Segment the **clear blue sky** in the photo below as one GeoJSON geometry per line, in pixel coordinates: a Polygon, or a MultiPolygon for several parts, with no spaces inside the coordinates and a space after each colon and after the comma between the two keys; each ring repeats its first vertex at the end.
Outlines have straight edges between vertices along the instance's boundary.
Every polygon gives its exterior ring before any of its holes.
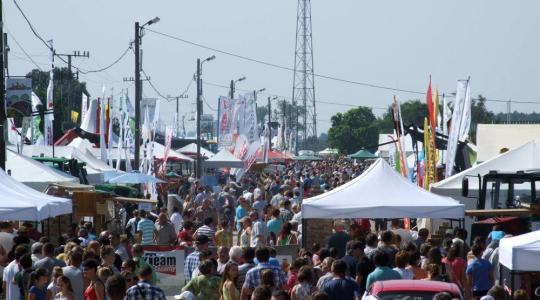
{"type": "MultiPolygon", "coordinates": [[[[312,7],[315,72],[352,80],[411,90],[426,91],[430,73],[434,84],[442,93],[455,91],[456,80],[471,76],[472,95],[482,94],[488,98],[540,101],[540,95],[535,91],[539,81],[540,20],[537,16],[540,6],[539,1],[505,1],[499,0],[465,1],[366,1],[350,0],[334,1],[312,0],[312,7]]],[[[133,38],[135,21],[145,22],[158,15],[161,19],[152,29],[220,49],[285,66],[293,66],[297,2],[292,0],[177,1],[105,0],[86,1],[74,0],[18,1],[40,34],[46,39],[53,39],[58,52],[90,50],[91,58],[74,60],[74,64],[85,69],[94,69],[107,65],[118,57],[133,38]]],[[[176,95],[185,89],[195,70],[196,59],[216,54],[217,59],[204,65],[204,80],[225,85],[232,79],[247,76],[246,81],[239,83],[237,88],[250,90],[264,88],[271,93],[291,97],[293,73],[227,56],[172,40],[147,32],[143,39],[143,66],[157,88],[164,94],[176,95]]],[[[316,78],[316,98],[322,101],[371,106],[388,106],[394,92],[316,78]]],[[[43,69],[48,69],[48,50],[35,38],[12,2],[4,0],[4,14],[7,29],[43,69]]],[[[134,62],[131,54],[107,72],[81,76],[88,84],[89,91],[94,98],[101,94],[101,84],[118,92],[127,86],[133,96],[133,86],[122,82],[124,76],[133,76],[134,62]]],[[[23,75],[34,67],[11,38],[10,74],[23,75]]],[[[328,130],[330,116],[349,107],[319,103],[318,108],[320,132],[328,130]]],[[[216,108],[217,96],[227,94],[226,89],[205,85],[204,94],[209,105],[216,108]]],[[[189,99],[182,101],[181,111],[186,113],[194,109],[195,85],[189,91],[189,99]]],[[[172,121],[175,104],[163,104],[162,121],[172,121]]],[[[540,105],[515,103],[512,108],[519,111],[540,111],[540,105]]],[[[506,104],[490,102],[487,107],[495,111],[506,111],[506,104]]],[[[144,96],[153,97],[157,94],[145,83],[144,96]]],[[[419,96],[405,93],[396,93],[402,101],[419,96]]],[[[205,112],[212,112],[205,104],[205,112]]]]}

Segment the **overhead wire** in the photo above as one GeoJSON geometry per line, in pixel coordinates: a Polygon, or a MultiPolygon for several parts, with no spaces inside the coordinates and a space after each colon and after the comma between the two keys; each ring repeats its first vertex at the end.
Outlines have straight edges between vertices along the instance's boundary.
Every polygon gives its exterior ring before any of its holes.
{"type": "MultiPolygon", "coordinates": [[[[240,59],[288,71],[304,72],[290,67],[280,65],[234,53],[212,47],[176,36],[147,28],[146,30],[156,34],[194,46],[226,55],[240,59]]],[[[407,93],[421,95],[426,95],[426,92],[404,89],[390,87],[382,85],[345,79],[334,76],[305,71],[306,74],[326,79],[351,84],[392,91],[397,92],[407,93]]],[[[540,104],[540,101],[533,101],[511,100],[512,103],[531,104],[540,104]]],[[[485,98],[485,101],[506,103],[510,100],[505,100],[485,98]]],[[[447,94],[446,97],[456,97],[451,94],[447,94]]],[[[478,100],[476,97],[472,100],[478,100]]],[[[317,100],[319,102],[324,103],[324,102],[317,100]]],[[[439,94],[441,97],[443,94],[439,94]]]]}
{"type": "MultiPolygon", "coordinates": [[[[68,62],[61,56],[55,53],[53,48],[41,37],[31,22],[17,2],[16,0],[12,0],[18,10],[21,14],[25,20],[34,35],[52,52],[53,52],[54,56],[58,58],[62,61],[67,64],[68,62]]],[[[105,67],[95,70],[84,70],[72,64],[72,67],[77,70],[82,74],[95,73],[104,71],[112,67],[118,63],[128,53],[131,48],[131,43],[128,48],[115,60],[111,63],[105,67]]]]}
{"type": "Polygon", "coordinates": [[[36,66],[38,70],[43,71],[41,68],[33,58],[27,52],[17,40],[13,34],[12,35],[10,31],[4,24],[4,27],[6,30],[8,34],[13,40],[19,48],[30,61],[32,63],[36,66]]]}

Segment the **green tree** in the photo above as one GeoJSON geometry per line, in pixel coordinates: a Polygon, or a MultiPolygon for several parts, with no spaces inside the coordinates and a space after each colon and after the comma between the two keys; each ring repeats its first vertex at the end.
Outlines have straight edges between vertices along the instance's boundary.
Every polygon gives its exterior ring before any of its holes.
{"type": "Polygon", "coordinates": [[[373,150],[374,146],[376,146],[378,139],[378,130],[376,126],[376,119],[371,108],[360,106],[361,107],[351,109],[344,113],[338,113],[331,118],[332,125],[328,132],[328,142],[331,147],[339,149],[340,152],[346,154],[351,154],[362,148],[373,150]]]}
{"type": "MultiPolygon", "coordinates": [[[[429,116],[428,108],[426,104],[417,99],[415,100],[409,100],[405,102],[401,103],[401,112],[404,126],[415,124],[423,128],[424,118],[429,116]]],[[[376,125],[380,133],[390,133],[394,131],[392,114],[393,116],[392,106],[389,106],[387,111],[383,114],[382,118],[377,120],[376,125]]]]}
{"type": "Polygon", "coordinates": [[[471,106],[471,126],[469,136],[472,141],[476,144],[476,140],[477,124],[489,124],[494,122],[495,116],[493,112],[488,110],[485,104],[486,98],[479,94],[476,99],[472,99],[471,106]]]}
{"type": "MultiPolygon", "coordinates": [[[[81,103],[82,93],[89,95],[85,82],[80,82],[75,78],[73,73],[66,68],[56,68],[53,70],[54,76],[54,134],[55,139],[59,138],[63,133],[65,129],[75,126],[71,121],[71,111],[73,110],[80,113],[81,109],[81,103]]],[[[49,72],[35,69],[25,76],[32,78],[32,84],[34,93],[38,96],[43,104],[41,109],[45,108],[46,103],[47,89],[49,82],[49,72]]],[[[40,127],[43,131],[43,122],[41,122],[40,127]]],[[[39,114],[43,117],[43,109],[39,114]]]]}

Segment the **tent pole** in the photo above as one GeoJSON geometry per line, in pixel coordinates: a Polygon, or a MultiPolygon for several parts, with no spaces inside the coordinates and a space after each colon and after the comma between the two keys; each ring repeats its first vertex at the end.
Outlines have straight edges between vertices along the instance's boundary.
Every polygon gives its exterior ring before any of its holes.
{"type": "Polygon", "coordinates": [[[511,279],[511,296],[512,300],[514,296],[514,287],[515,283],[514,272],[513,270],[510,271],[511,279]]]}
{"type": "Polygon", "coordinates": [[[301,238],[302,247],[306,247],[306,242],[307,224],[307,220],[304,218],[302,218],[302,240],[301,238]]]}
{"type": "Polygon", "coordinates": [[[501,285],[502,287],[503,283],[503,273],[502,275],[503,271],[502,273],[503,264],[502,266],[500,263],[498,263],[499,267],[499,285],[501,285]]]}

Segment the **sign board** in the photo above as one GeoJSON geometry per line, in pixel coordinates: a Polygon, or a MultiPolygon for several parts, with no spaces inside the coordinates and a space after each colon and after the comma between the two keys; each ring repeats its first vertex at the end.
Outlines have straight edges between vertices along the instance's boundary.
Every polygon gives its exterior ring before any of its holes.
{"type": "Polygon", "coordinates": [[[185,282],[184,275],[184,263],[185,251],[183,247],[177,246],[157,246],[149,245],[143,247],[144,252],[143,257],[146,262],[151,265],[156,273],[159,286],[166,290],[173,288],[179,289],[180,286],[185,282]]]}
{"type": "Polygon", "coordinates": [[[9,109],[14,110],[20,113],[24,116],[31,116],[32,112],[32,79],[23,77],[11,77],[6,79],[6,92],[5,96],[6,102],[6,107],[9,111],[9,109]]]}

